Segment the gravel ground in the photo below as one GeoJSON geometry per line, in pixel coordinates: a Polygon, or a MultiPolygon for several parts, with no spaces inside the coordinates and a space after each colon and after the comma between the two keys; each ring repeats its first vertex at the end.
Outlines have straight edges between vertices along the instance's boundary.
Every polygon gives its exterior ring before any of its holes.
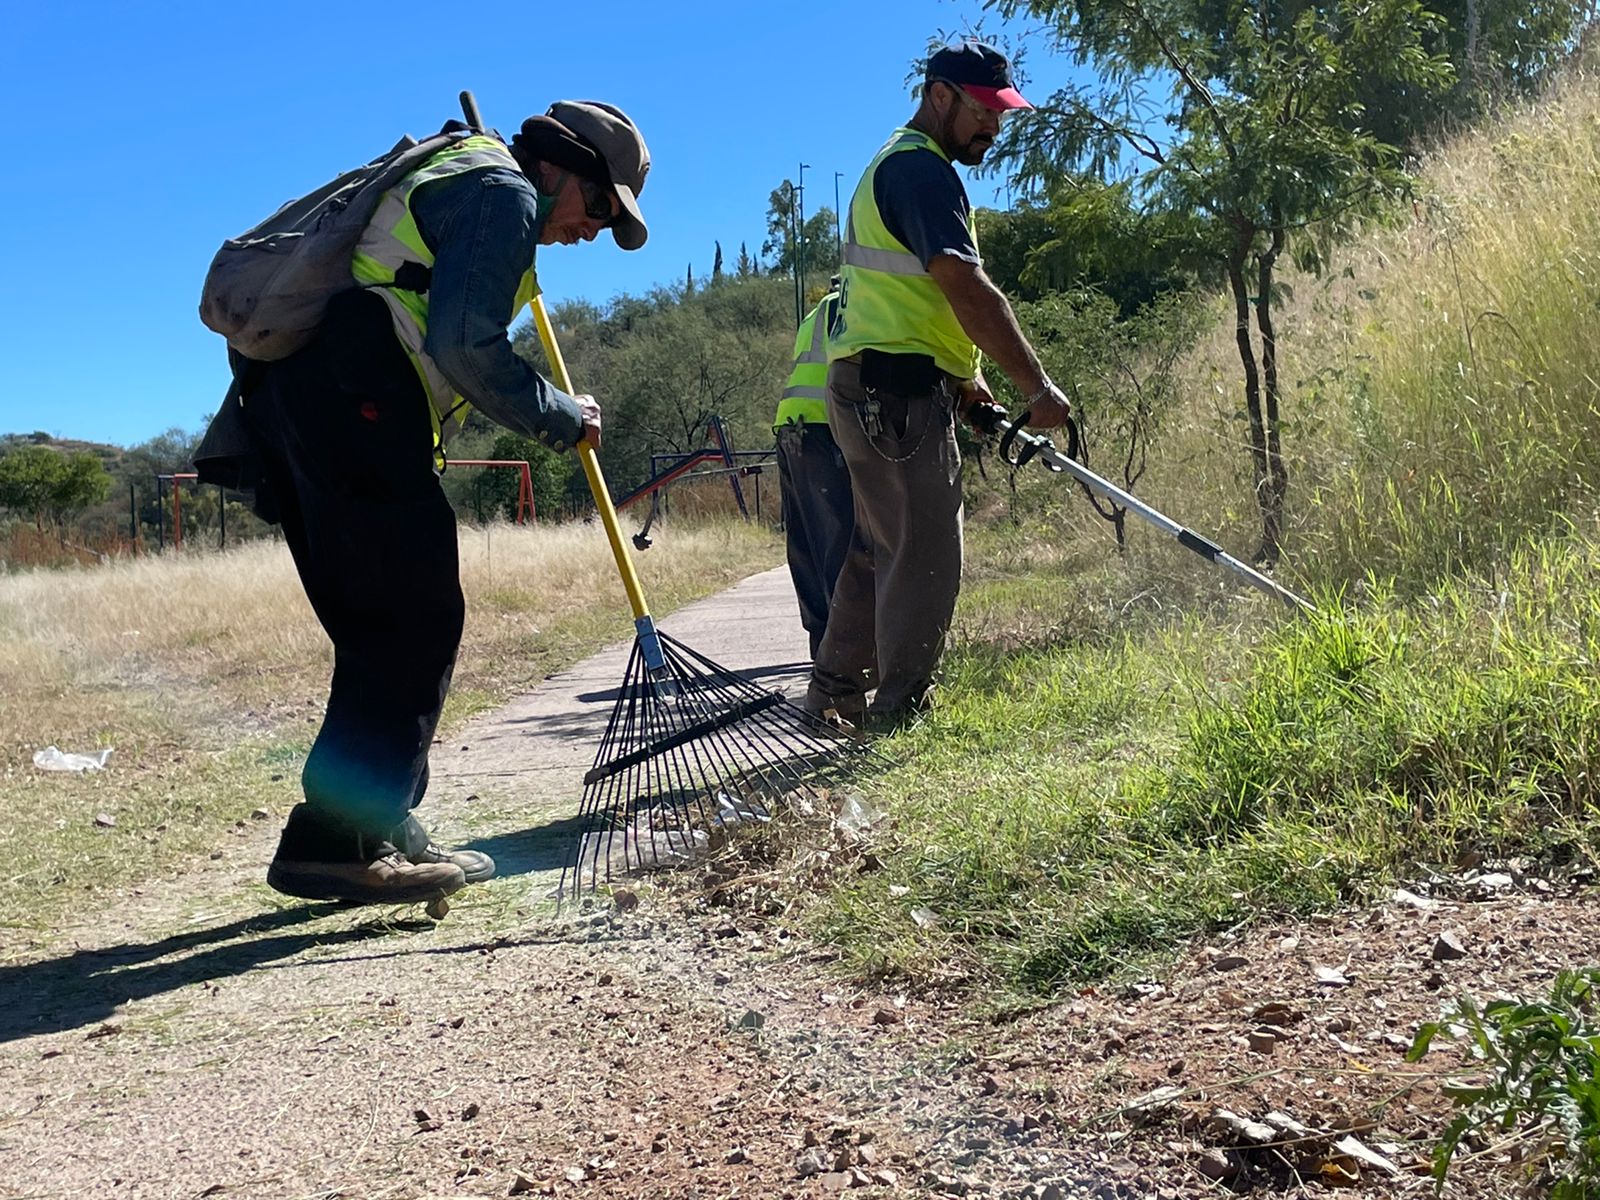
{"type": "MultiPolygon", "coordinates": [[[[11,949],[0,962],[0,1197],[396,1198],[528,1195],[644,1197],[958,1196],[1178,1198],[1235,1194],[1421,1196],[1431,1188],[1423,1160],[1447,1113],[1437,1082],[1462,1061],[1448,1042],[1411,1067],[1402,1048],[1455,994],[1542,991],[1559,967],[1588,960],[1600,923],[1584,896],[1478,866],[1374,908],[1177,948],[1167,974],[1127,988],[1093,988],[1005,1020],[978,1016],[962,998],[900,995],[842,975],[830,950],[806,942],[779,906],[695,912],[646,889],[640,903],[555,914],[549,902],[577,795],[623,662],[617,647],[470,727],[435,752],[435,831],[492,850],[505,874],[467,893],[439,926],[413,910],[352,910],[283,901],[259,882],[277,831],[270,820],[242,828],[215,860],[178,864],[43,951],[11,949]]],[[[773,686],[795,687],[804,646],[783,572],[769,572],[663,622],[669,633],[773,686]]],[[[1517,1169],[1489,1147],[1445,1192],[1474,1200],[1511,1195],[1517,1169]]]]}

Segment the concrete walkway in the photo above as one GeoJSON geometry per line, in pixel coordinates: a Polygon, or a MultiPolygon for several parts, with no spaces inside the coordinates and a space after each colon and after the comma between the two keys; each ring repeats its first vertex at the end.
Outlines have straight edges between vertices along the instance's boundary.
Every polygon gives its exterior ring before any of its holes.
{"type": "MultiPolygon", "coordinates": [[[[553,891],[576,830],[583,775],[593,764],[633,647],[632,638],[616,643],[492,713],[479,717],[434,750],[431,762],[433,783],[420,815],[441,840],[463,842],[494,855],[502,876],[525,875],[533,898],[546,897],[553,891]]],[[[810,671],[807,645],[787,568],[780,567],[746,579],[729,589],[658,619],[661,631],[761,686],[800,700],[810,671]]]]}

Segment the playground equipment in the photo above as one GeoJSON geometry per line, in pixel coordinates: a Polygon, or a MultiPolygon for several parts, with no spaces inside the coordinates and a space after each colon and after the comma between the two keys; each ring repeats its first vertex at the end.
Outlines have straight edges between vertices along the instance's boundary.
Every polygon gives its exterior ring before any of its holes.
{"type": "Polygon", "coordinates": [[[761,513],[760,477],[765,463],[774,457],[775,450],[734,451],[724,419],[714,414],[708,424],[708,433],[713,445],[686,453],[660,453],[651,455],[651,477],[615,503],[617,512],[646,497],[650,497],[650,508],[643,526],[632,538],[635,548],[643,552],[654,543],[648,531],[662,512],[661,499],[667,487],[693,473],[696,478],[720,475],[727,475],[735,502],[742,517],[749,520],[752,514],[739,480],[746,478],[754,479],[753,495],[754,515],[759,520],[761,513]],[[695,471],[708,464],[717,464],[716,469],[695,471]]]}

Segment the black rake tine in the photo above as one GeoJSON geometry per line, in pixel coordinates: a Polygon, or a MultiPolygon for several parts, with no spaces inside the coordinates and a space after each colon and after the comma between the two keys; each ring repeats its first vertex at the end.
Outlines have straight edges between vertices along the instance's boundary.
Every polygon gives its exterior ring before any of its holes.
{"type": "Polygon", "coordinates": [[[724,797],[734,823],[747,814],[770,820],[776,804],[797,793],[821,799],[832,768],[891,764],[883,755],[773,691],[765,689],[659,631],[664,668],[652,675],[645,665],[641,643],[636,641],[579,803],[579,836],[565,866],[557,899],[578,898],[585,889],[613,883],[618,876],[695,860],[707,827],[723,822],[724,797]]]}

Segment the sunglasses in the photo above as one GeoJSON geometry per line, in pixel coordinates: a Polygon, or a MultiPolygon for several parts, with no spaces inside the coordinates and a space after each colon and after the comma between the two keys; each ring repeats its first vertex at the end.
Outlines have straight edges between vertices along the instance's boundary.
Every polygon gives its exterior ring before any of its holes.
{"type": "Polygon", "coordinates": [[[994,118],[997,122],[1005,116],[1004,112],[991,109],[975,99],[961,86],[949,80],[939,77],[934,77],[928,82],[945,84],[958,96],[963,105],[981,118],[994,118]]]}
{"type": "Polygon", "coordinates": [[[579,181],[581,194],[584,201],[584,210],[587,218],[601,222],[601,229],[610,227],[620,214],[620,201],[614,208],[613,203],[616,199],[610,191],[597,183],[585,179],[579,181]]]}

